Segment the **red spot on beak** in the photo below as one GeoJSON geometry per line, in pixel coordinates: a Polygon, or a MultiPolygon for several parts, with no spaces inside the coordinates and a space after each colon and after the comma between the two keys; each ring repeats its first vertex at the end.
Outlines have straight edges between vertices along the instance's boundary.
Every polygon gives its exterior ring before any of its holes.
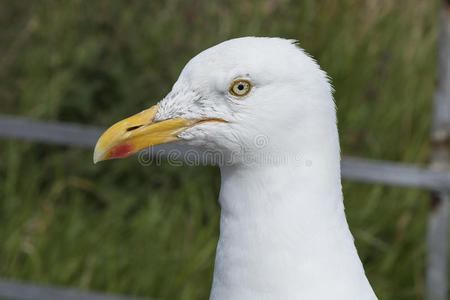
{"type": "Polygon", "coordinates": [[[121,158],[125,158],[129,156],[134,153],[133,151],[134,149],[133,144],[129,143],[124,143],[119,145],[118,145],[111,149],[108,155],[108,159],[121,158]]]}

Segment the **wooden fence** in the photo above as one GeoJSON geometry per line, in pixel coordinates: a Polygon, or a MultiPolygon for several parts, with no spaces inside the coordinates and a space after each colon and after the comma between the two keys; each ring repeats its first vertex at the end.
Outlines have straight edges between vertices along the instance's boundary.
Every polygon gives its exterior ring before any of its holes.
{"type": "MultiPolygon", "coordinates": [[[[357,158],[344,157],[342,161],[342,175],[344,179],[372,183],[427,189],[431,191],[430,204],[430,212],[427,231],[426,300],[447,300],[447,295],[448,219],[450,180],[450,61],[450,0],[444,0],[440,16],[440,24],[437,84],[434,102],[434,112],[431,138],[433,147],[430,157],[432,163],[428,166],[421,166],[385,161],[379,161],[357,158]]],[[[0,115],[0,137],[88,148],[92,148],[104,129],[90,126],[53,122],[35,121],[19,117],[0,115]]],[[[123,297],[48,286],[42,286],[3,279],[0,279],[0,299],[24,300],[41,299],[54,300],[58,299],[97,300],[137,300],[142,298],[123,297]]]]}

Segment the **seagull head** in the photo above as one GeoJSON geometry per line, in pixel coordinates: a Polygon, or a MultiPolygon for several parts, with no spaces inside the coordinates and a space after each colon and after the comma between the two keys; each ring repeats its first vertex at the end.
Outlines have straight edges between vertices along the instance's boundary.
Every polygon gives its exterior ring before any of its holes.
{"type": "MultiPolygon", "coordinates": [[[[127,157],[136,152],[149,147],[172,142],[184,144],[201,149],[215,150],[228,155],[259,150],[263,148],[267,151],[281,151],[309,141],[312,134],[319,128],[325,128],[319,123],[324,122],[330,125],[324,127],[335,131],[335,111],[331,88],[326,75],[318,66],[316,62],[291,40],[276,38],[244,37],[223,42],[200,53],[188,62],[170,92],[157,104],[112,126],[101,136],[96,145],[94,153],[94,162],[110,159],[127,157]]],[[[233,164],[242,161],[241,155],[234,155],[233,164]]]]}

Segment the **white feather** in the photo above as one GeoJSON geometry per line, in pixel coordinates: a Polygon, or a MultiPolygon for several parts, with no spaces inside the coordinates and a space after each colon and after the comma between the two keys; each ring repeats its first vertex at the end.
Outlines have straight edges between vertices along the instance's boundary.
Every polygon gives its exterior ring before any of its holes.
{"type": "Polygon", "coordinates": [[[221,118],[229,123],[203,123],[180,134],[184,145],[220,154],[221,159],[214,159],[214,163],[220,165],[222,178],[219,200],[221,207],[220,237],[217,249],[211,299],[228,300],[277,299],[319,299],[354,300],[377,299],[366,277],[345,218],[340,175],[340,153],[334,101],[328,78],[313,59],[289,39],[246,37],[227,41],[204,51],[192,59],[183,70],[173,89],[162,102],[155,120],[162,120],[176,117],[195,118],[221,118]],[[250,94],[243,98],[234,97],[229,92],[230,83],[239,78],[248,80],[254,84],[250,94]]]}

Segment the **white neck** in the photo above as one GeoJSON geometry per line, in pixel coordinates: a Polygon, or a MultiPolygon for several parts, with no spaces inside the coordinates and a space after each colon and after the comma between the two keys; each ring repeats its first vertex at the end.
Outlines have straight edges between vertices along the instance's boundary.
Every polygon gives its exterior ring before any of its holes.
{"type": "MultiPolygon", "coordinates": [[[[249,166],[243,164],[225,167],[221,167],[222,180],[219,200],[221,207],[220,237],[217,249],[211,299],[229,300],[250,299],[323,299],[354,300],[377,299],[367,280],[346,221],[341,190],[339,158],[339,151],[334,144],[331,150],[318,151],[311,142],[309,149],[301,149],[303,156],[298,164],[293,163],[274,165],[265,164],[249,166]]],[[[321,140],[321,149],[328,149],[321,140]]],[[[337,132],[335,138],[331,143],[337,143],[337,132]]]]}

